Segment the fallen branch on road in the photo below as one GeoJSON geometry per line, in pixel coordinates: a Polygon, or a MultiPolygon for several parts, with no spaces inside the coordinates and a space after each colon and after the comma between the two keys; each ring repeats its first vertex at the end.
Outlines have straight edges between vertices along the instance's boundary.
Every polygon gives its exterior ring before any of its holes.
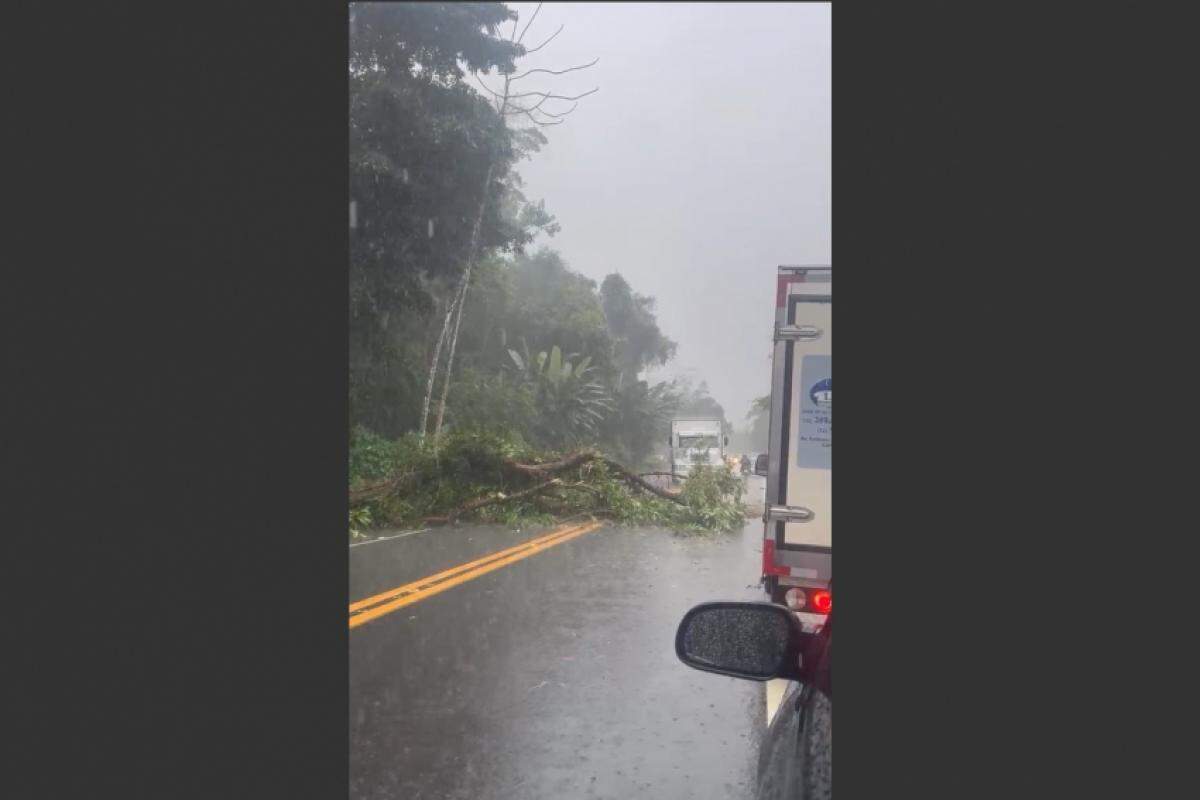
{"type": "Polygon", "coordinates": [[[357,484],[349,490],[350,508],[368,510],[374,527],[449,524],[465,519],[510,524],[542,524],[583,515],[612,519],[618,523],[669,527],[678,530],[731,530],[743,526],[742,485],[725,467],[698,470],[688,476],[680,492],[653,479],[660,476],[684,477],[667,471],[639,474],[591,447],[565,453],[544,453],[490,432],[473,431],[444,435],[437,448],[420,447],[402,438],[390,452],[377,444],[368,454],[378,466],[383,452],[388,473],[374,465],[370,481],[357,484]]]}
{"type": "Polygon", "coordinates": [[[522,474],[536,477],[549,472],[559,472],[579,465],[597,457],[594,452],[585,450],[578,452],[558,461],[541,464],[522,464],[511,458],[504,459],[505,465],[522,474]]]}
{"type": "Polygon", "coordinates": [[[444,516],[427,517],[423,520],[428,524],[436,524],[453,523],[462,515],[490,505],[510,502],[537,494],[553,486],[561,485],[561,480],[554,478],[545,482],[521,491],[510,494],[499,492],[481,497],[466,503],[444,516]]]}
{"type": "Polygon", "coordinates": [[[606,465],[620,474],[630,483],[663,498],[682,505],[687,505],[681,497],[680,493],[661,489],[646,481],[610,459],[599,457],[606,465]]]}
{"type": "Polygon", "coordinates": [[[511,459],[505,459],[506,466],[525,475],[543,475],[547,473],[559,472],[591,462],[603,463],[629,483],[639,488],[676,503],[684,504],[678,493],[662,489],[653,485],[615,461],[593,451],[584,450],[570,455],[558,461],[541,464],[523,464],[511,459]]]}

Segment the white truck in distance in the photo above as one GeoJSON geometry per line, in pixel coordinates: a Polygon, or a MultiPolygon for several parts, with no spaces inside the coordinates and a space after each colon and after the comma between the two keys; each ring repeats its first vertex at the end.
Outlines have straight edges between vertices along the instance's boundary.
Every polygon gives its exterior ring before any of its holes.
{"type": "Polygon", "coordinates": [[[671,470],[676,476],[686,477],[695,465],[723,466],[728,438],[724,433],[721,419],[704,419],[678,418],[671,421],[671,434],[669,439],[671,470]]]}

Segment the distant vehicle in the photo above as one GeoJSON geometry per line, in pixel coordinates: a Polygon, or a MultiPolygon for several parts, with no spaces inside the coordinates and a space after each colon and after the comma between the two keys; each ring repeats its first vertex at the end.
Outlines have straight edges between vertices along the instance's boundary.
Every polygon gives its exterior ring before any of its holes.
{"type": "Polygon", "coordinates": [[[721,466],[725,464],[725,448],[728,444],[728,436],[724,434],[722,421],[718,419],[704,418],[679,418],[672,420],[669,441],[671,464],[671,470],[675,475],[685,477],[698,465],[721,466]]]}
{"type": "Polygon", "coordinates": [[[809,800],[832,797],[832,614],[818,633],[806,632],[795,614],[774,603],[718,602],[698,605],[685,614],[676,633],[676,655],[689,667],[737,678],[759,681],[780,678],[791,681],[761,743],[756,794],[758,800],[809,800]]]}
{"type": "Polygon", "coordinates": [[[832,607],[832,518],[831,477],[832,455],[832,359],[831,346],[832,269],[827,266],[782,266],[778,268],[772,381],[770,400],[762,572],[763,585],[772,601],[787,605],[810,630],[822,624],[832,607]]]}
{"type": "Polygon", "coordinates": [[[761,453],[756,455],[754,460],[753,471],[755,475],[766,477],[768,473],[769,455],[766,453],[761,453]]]}

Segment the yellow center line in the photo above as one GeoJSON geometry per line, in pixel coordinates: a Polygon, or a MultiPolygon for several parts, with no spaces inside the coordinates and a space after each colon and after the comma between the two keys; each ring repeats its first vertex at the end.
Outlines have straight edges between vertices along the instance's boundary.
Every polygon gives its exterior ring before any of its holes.
{"type": "Polygon", "coordinates": [[[352,629],[371,620],[528,557],[602,527],[603,522],[593,522],[558,530],[513,547],[492,554],[350,604],[349,627],[352,629]]]}
{"type": "Polygon", "coordinates": [[[582,525],[561,526],[548,533],[466,563],[455,566],[443,571],[354,602],[349,605],[349,611],[354,612],[416,590],[426,584],[443,580],[458,573],[472,569],[491,561],[529,548],[543,542],[559,537],[575,530],[582,525]]]}

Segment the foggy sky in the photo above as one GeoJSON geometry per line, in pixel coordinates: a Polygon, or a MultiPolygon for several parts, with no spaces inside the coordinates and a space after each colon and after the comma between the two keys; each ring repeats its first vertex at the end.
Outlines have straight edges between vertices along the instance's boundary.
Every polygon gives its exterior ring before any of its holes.
{"type": "MultiPolygon", "coordinates": [[[[752,398],[769,392],[775,268],[781,264],[831,263],[831,11],[826,4],[547,3],[524,38],[526,47],[536,46],[563,24],[565,30],[544,49],[519,61],[519,68],[562,68],[600,58],[592,69],[560,76],[536,75],[519,82],[523,89],[571,95],[599,86],[561,126],[543,129],[550,144],[519,167],[529,199],[543,199],[563,228],[557,236],[537,240],[558,250],[572,268],[598,281],[608,272],[619,271],[638,293],[655,296],[660,327],[680,345],[671,364],[648,375],[653,381],[684,373],[705,380],[733,423],[741,428],[752,398]]],[[[537,3],[509,3],[527,21],[537,3]]]]}

